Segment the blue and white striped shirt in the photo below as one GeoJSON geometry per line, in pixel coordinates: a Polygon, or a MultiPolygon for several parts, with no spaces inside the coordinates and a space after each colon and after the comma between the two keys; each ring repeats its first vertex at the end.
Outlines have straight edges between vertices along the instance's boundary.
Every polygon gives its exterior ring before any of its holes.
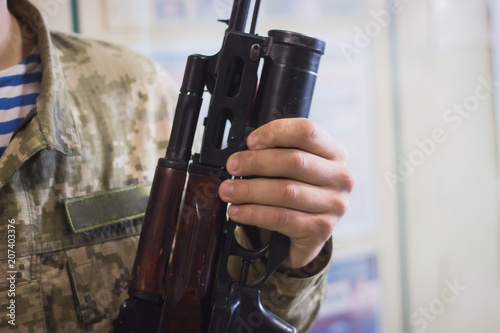
{"type": "Polygon", "coordinates": [[[38,46],[35,46],[31,54],[18,64],[4,70],[0,71],[0,156],[3,155],[14,132],[32,108],[35,106],[36,100],[40,93],[41,89],[42,68],[38,46]]]}

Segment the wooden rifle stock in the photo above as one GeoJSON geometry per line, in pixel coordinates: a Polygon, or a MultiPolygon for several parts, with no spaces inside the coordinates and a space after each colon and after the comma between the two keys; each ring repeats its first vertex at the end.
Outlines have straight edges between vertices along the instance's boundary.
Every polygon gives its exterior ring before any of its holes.
{"type": "Polygon", "coordinates": [[[217,262],[218,262],[226,217],[226,205],[217,195],[220,180],[209,176],[190,173],[188,184],[177,235],[177,239],[166,283],[166,290],[160,327],[162,332],[207,332],[210,319],[210,312],[215,285],[217,262]]]}
{"type": "Polygon", "coordinates": [[[160,163],[157,167],[148,204],[132,273],[133,278],[129,284],[128,293],[130,298],[123,302],[120,308],[120,315],[114,322],[114,333],[151,332],[157,332],[163,302],[164,286],[164,277],[170,256],[175,233],[178,210],[181,200],[187,172],[163,166],[160,163]]]}
{"type": "Polygon", "coordinates": [[[186,171],[178,170],[158,165],[156,171],[155,176],[150,195],[155,200],[149,200],[147,208],[132,274],[133,278],[129,285],[129,293],[134,293],[141,292],[157,296],[157,301],[161,304],[164,291],[164,275],[166,271],[171,251],[174,238],[178,213],[178,208],[180,205],[186,177],[186,171]],[[151,258],[156,258],[156,260],[151,260],[151,258]]]}

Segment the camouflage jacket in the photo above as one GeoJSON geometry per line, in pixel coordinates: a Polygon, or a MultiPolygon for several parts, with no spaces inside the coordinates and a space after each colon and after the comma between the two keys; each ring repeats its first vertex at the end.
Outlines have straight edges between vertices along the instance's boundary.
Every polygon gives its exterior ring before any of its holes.
{"type": "MultiPolygon", "coordinates": [[[[9,1],[9,10],[35,32],[41,55],[43,71],[42,91],[34,109],[15,133],[0,162],[0,331],[12,330],[26,332],[108,332],[112,330],[112,321],[117,315],[120,304],[125,298],[141,227],[141,218],[158,157],[164,155],[169,136],[170,122],[177,97],[176,87],[158,65],[142,56],[118,46],[48,31],[38,10],[25,0],[9,1]]],[[[262,298],[265,305],[303,331],[310,325],[324,296],[324,271],[330,256],[328,252],[306,278],[294,278],[276,272],[264,287],[262,298]]]]}

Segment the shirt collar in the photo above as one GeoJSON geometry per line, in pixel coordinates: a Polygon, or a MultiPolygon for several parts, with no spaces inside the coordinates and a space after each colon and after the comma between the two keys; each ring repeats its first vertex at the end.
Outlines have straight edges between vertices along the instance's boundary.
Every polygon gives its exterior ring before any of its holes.
{"type": "Polygon", "coordinates": [[[42,90],[36,102],[36,108],[31,116],[31,120],[25,122],[23,127],[17,130],[4,154],[0,159],[0,188],[4,185],[17,169],[26,161],[39,151],[43,149],[49,149],[56,150],[66,155],[79,155],[81,150],[80,141],[71,109],[72,101],[66,85],[63,68],[59,54],[60,50],[56,49],[51,40],[50,33],[43,18],[42,13],[32,4],[25,0],[8,0],[9,9],[12,14],[33,32],[37,40],[42,64],[42,90]]]}

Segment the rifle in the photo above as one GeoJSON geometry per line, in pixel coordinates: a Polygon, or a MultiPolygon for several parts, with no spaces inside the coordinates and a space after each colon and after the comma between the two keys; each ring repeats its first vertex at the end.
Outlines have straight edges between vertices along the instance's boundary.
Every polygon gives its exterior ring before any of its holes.
{"type": "Polygon", "coordinates": [[[264,308],[260,301],[260,287],[288,255],[290,239],[273,231],[270,241],[266,245],[254,250],[242,247],[235,239],[236,222],[226,219],[226,204],[218,196],[218,188],[222,181],[231,177],[225,170],[226,161],[233,153],[246,149],[246,138],[256,128],[275,119],[289,117],[308,117],[320,59],[326,45],[323,41],[290,31],[272,30],[264,37],[254,34],[260,3],[256,0],[249,34],[244,32],[250,7],[250,0],[235,0],[221,50],[214,56],[189,55],[176,109],[169,144],[165,157],[159,159],[150,195],[128,291],[129,298],[122,303],[119,316],[114,322],[114,332],[211,332],[297,332],[294,328],[264,308]],[[204,130],[201,152],[193,155],[191,151],[205,87],[212,96],[204,130]],[[252,260],[265,260],[267,271],[256,281],[246,281],[252,260]],[[228,270],[229,257],[240,257],[241,271],[239,278],[233,278],[228,270]],[[261,61],[263,66],[259,76],[261,61]]]}

